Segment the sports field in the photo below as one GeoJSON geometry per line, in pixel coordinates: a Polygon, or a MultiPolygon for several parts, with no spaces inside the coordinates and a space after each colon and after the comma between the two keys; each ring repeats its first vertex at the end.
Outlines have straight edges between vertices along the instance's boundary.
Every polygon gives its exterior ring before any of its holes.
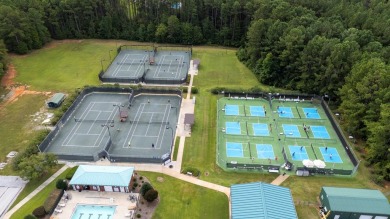
{"type": "Polygon", "coordinates": [[[169,156],[174,137],[180,106],[180,97],[173,95],[154,95],[142,94],[135,96],[129,104],[129,93],[88,93],[79,104],[45,151],[55,153],[61,158],[74,160],[85,159],[83,157],[96,159],[107,156],[113,161],[124,161],[141,159],[160,159],[164,156],[169,156]]]}
{"type": "Polygon", "coordinates": [[[337,135],[320,104],[309,100],[289,99],[273,99],[271,105],[268,100],[263,98],[241,97],[225,97],[218,100],[218,130],[217,134],[218,142],[217,159],[220,166],[224,168],[229,167],[251,168],[264,169],[274,165],[282,166],[285,162],[283,150],[288,161],[292,163],[295,167],[303,167],[302,160],[321,160],[325,162],[327,169],[352,170],[354,167],[344,149],[337,135]]]}
{"type": "Polygon", "coordinates": [[[148,83],[162,83],[166,82],[173,83],[181,83],[185,81],[187,77],[191,56],[189,51],[162,51],[164,50],[154,49],[136,50],[122,49],[102,76],[104,82],[104,78],[110,79],[121,80],[122,82],[133,83],[143,82],[148,83]]]}

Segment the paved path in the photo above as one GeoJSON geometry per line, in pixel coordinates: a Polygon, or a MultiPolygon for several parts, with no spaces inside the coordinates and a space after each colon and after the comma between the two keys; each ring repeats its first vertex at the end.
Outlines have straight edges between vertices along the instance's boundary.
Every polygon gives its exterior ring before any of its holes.
{"type": "Polygon", "coordinates": [[[5,214],[4,218],[7,219],[11,217],[12,215],[13,214],[26,203],[32,199],[30,198],[32,198],[43,189],[56,178],[65,171],[68,167],[69,166],[65,165],[60,169],[43,183],[27,196],[16,205],[10,210],[5,214]]]}
{"type": "MultiPolygon", "coordinates": [[[[95,163],[97,165],[105,165],[126,166],[130,166],[135,168],[135,170],[140,171],[154,172],[161,173],[165,174],[184,181],[214,190],[225,193],[229,198],[230,194],[230,188],[223,186],[204,181],[194,177],[179,173],[173,169],[169,168],[169,166],[166,166],[158,164],[135,163],[112,163],[106,160],[102,161],[99,161],[95,163]]],[[[79,162],[81,163],[76,163],[68,164],[69,166],[86,164],[93,165],[94,165],[94,163],[83,163],[79,162]]]]}
{"type": "Polygon", "coordinates": [[[275,185],[279,185],[285,181],[289,176],[288,174],[287,176],[287,174],[283,176],[282,174],[280,175],[276,178],[276,179],[271,182],[271,184],[275,185]]]}

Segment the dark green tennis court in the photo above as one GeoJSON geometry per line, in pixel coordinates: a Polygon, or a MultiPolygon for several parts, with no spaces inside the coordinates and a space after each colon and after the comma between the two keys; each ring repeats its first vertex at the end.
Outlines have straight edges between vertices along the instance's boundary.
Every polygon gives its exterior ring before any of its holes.
{"type": "Polygon", "coordinates": [[[141,82],[155,84],[180,84],[186,81],[188,73],[191,57],[191,49],[188,47],[160,47],[144,46],[144,50],[137,47],[131,47],[121,46],[118,54],[108,67],[106,71],[99,78],[104,82],[133,83],[137,83],[141,82]]]}
{"type": "Polygon", "coordinates": [[[143,93],[132,96],[128,93],[107,93],[97,92],[85,95],[85,96],[60,129],[45,151],[54,153],[61,157],[73,160],[83,159],[82,157],[89,157],[93,156],[95,160],[103,156],[107,156],[110,160],[115,162],[124,161],[160,160],[164,157],[170,156],[171,148],[176,130],[176,126],[180,109],[181,97],[177,95],[163,95],[143,93]]]}
{"type": "Polygon", "coordinates": [[[269,98],[255,97],[231,96],[222,98],[218,100],[217,137],[217,162],[222,168],[255,169],[274,169],[276,165],[283,167],[287,161],[293,164],[294,168],[304,168],[302,160],[322,160],[325,164],[324,168],[352,171],[354,167],[337,134],[333,128],[321,104],[311,99],[306,100],[302,99],[273,98],[270,104],[269,98]]]}

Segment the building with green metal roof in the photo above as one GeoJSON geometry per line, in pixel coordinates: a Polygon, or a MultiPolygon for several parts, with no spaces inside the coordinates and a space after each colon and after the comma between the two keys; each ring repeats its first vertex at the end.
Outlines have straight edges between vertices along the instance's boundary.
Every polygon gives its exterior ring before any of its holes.
{"type": "Polygon", "coordinates": [[[390,205],[386,197],[379,190],[363,189],[344,188],[330,187],[323,187],[320,194],[320,198],[322,205],[322,212],[323,218],[340,219],[390,219],[390,205]]]}
{"type": "Polygon", "coordinates": [[[231,185],[231,218],[234,219],[298,219],[290,189],[283,187],[260,182],[256,182],[254,183],[231,185]]]}
{"type": "Polygon", "coordinates": [[[72,178],[69,184],[73,187],[74,190],[84,190],[99,191],[126,192],[130,192],[132,187],[134,169],[133,167],[115,166],[106,166],[84,165],[80,165],[75,173],[72,178]]]}
{"type": "Polygon", "coordinates": [[[65,94],[61,93],[57,93],[53,95],[46,103],[49,108],[56,108],[60,106],[65,99],[65,94]]]}

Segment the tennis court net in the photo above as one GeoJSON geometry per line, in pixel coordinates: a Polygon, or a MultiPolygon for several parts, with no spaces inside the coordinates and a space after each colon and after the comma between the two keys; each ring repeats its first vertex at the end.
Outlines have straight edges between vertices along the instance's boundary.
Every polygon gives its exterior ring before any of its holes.
{"type": "MultiPolygon", "coordinates": [[[[154,63],[154,65],[167,66],[183,66],[187,63],[179,63],[175,62],[177,63],[154,63]]],[[[147,62],[143,62],[141,61],[139,62],[126,63],[122,62],[117,62],[117,65],[131,65],[129,66],[133,65],[138,66],[144,64],[150,64],[147,62]]]]}
{"type": "Polygon", "coordinates": [[[115,120],[105,120],[95,119],[97,120],[89,119],[80,119],[74,118],[75,122],[92,122],[99,123],[108,124],[112,123],[113,125],[114,121],[115,120]]]}
{"type": "Polygon", "coordinates": [[[133,124],[133,123],[136,124],[158,124],[169,125],[169,122],[159,121],[138,121],[130,120],[132,121],[128,121],[133,124]]]}

